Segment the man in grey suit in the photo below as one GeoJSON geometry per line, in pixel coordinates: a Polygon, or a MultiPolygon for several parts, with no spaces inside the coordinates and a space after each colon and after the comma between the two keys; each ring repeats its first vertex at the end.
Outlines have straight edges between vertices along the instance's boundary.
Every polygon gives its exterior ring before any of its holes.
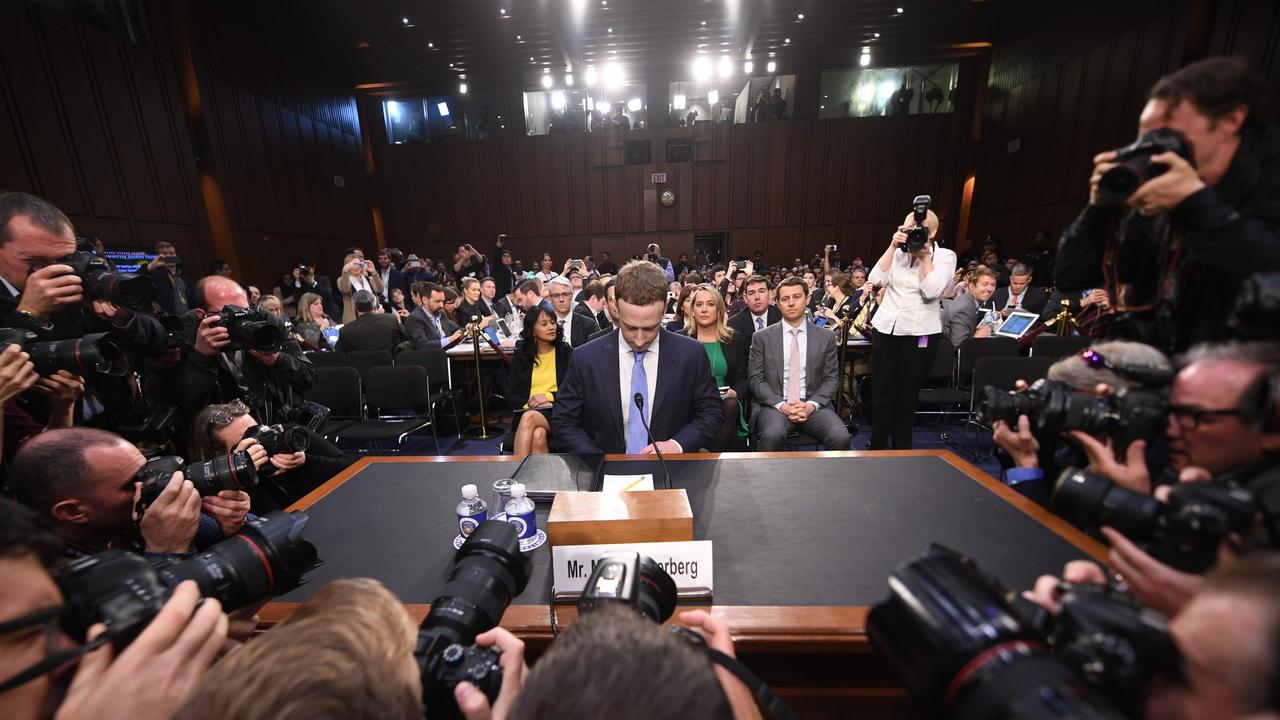
{"type": "Polygon", "coordinates": [[[444,288],[434,283],[420,282],[412,285],[411,292],[414,299],[419,305],[404,321],[404,326],[414,350],[435,349],[445,347],[463,336],[462,330],[443,313],[444,297],[444,288]]]}
{"type": "Polygon", "coordinates": [[[838,360],[836,336],[806,320],[805,313],[810,291],[801,278],[790,277],[783,281],[776,291],[783,320],[755,332],[752,337],[748,369],[750,390],[755,401],[752,422],[759,451],[773,451],[782,447],[788,433],[796,428],[821,441],[828,450],[849,450],[851,435],[830,404],[838,389],[838,360]]]}
{"type": "Polygon", "coordinates": [[[989,337],[996,326],[984,319],[999,317],[991,311],[989,302],[996,289],[998,274],[993,270],[982,265],[968,274],[966,284],[966,292],[942,303],[942,332],[950,341],[953,348],[958,348],[963,341],[971,337],[989,337]]]}

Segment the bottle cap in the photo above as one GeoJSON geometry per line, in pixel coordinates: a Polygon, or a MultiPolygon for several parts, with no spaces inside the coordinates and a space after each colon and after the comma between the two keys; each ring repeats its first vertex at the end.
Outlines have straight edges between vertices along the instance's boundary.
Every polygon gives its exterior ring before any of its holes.
{"type": "Polygon", "coordinates": [[[525,485],[522,483],[513,483],[510,488],[510,493],[513,498],[524,497],[526,494],[525,485]]]}
{"type": "Polygon", "coordinates": [[[461,492],[463,497],[469,499],[477,497],[478,492],[475,484],[468,484],[461,487],[461,492]]]}

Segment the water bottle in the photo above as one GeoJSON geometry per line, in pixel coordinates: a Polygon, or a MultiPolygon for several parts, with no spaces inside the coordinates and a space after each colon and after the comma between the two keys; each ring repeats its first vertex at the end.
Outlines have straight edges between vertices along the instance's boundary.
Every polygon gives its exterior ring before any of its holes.
{"type": "Polygon", "coordinates": [[[515,480],[509,478],[500,478],[492,482],[492,498],[489,506],[494,510],[495,514],[505,512],[505,508],[511,497],[510,489],[515,480]]]}
{"type": "Polygon", "coordinates": [[[520,540],[524,540],[535,536],[537,531],[535,505],[526,495],[525,485],[521,483],[513,483],[510,488],[511,499],[506,506],[507,521],[514,526],[520,540]]]}
{"type": "Polygon", "coordinates": [[[467,537],[482,523],[487,520],[487,506],[484,500],[479,498],[477,488],[474,484],[463,485],[461,490],[463,499],[458,505],[456,510],[460,532],[463,537],[467,537]]]}

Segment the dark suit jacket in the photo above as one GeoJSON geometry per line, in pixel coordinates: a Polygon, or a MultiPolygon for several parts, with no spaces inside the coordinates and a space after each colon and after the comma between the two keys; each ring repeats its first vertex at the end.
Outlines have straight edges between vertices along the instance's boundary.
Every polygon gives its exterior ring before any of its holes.
{"type": "Polygon", "coordinates": [[[725,383],[734,390],[740,402],[744,402],[749,393],[748,374],[749,353],[751,342],[749,338],[741,333],[735,331],[730,341],[720,343],[722,353],[725,357],[727,368],[725,375],[725,383]]]}
{"type": "MultiPolygon", "coordinates": [[[[749,309],[744,309],[730,317],[727,323],[737,333],[745,335],[749,340],[755,331],[754,318],[749,309]]],[[[766,328],[783,320],[781,312],[777,307],[770,305],[767,310],[766,328]]]]}
{"type": "Polygon", "coordinates": [[[335,349],[339,352],[385,350],[396,352],[398,344],[410,339],[407,332],[395,315],[384,313],[367,313],[341,327],[335,349]]]}
{"type": "MultiPolygon", "coordinates": [[[[572,324],[570,345],[575,349],[587,343],[593,334],[600,329],[588,307],[586,315],[575,310],[571,312],[569,320],[572,324]]],[[[584,304],[578,307],[585,307],[584,304]]]]}
{"type": "Polygon", "coordinates": [[[465,319],[468,323],[473,316],[484,317],[491,314],[483,303],[483,298],[479,298],[475,304],[468,303],[465,299],[461,301],[456,312],[457,317],[461,320],[465,319]]]}
{"type": "MultiPolygon", "coordinates": [[[[442,337],[429,317],[425,309],[420,307],[411,312],[409,316],[403,320],[404,328],[415,350],[430,349],[439,349],[441,345],[440,341],[442,337]]],[[[445,338],[461,328],[446,316],[442,315],[441,320],[445,334],[445,338]]]]}
{"type": "MultiPolygon", "coordinates": [[[[508,369],[508,382],[506,395],[512,410],[521,410],[527,402],[531,391],[531,379],[534,368],[531,361],[525,359],[522,353],[518,352],[512,356],[512,362],[508,369]]],[[[570,347],[561,342],[556,348],[555,358],[557,387],[562,387],[572,351],[570,347]]]]}
{"type": "MultiPolygon", "coordinates": [[[[1044,288],[1029,286],[1025,292],[1025,297],[1022,301],[1022,306],[1024,310],[1038,315],[1043,311],[1048,299],[1048,293],[1044,288]]],[[[991,302],[996,309],[1003,309],[1008,302],[1010,294],[1008,286],[996,290],[992,297],[991,302]]]]}
{"type": "Polygon", "coordinates": [[[151,277],[156,287],[157,293],[156,301],[164,311],[170,314],[182,314],[196,306],[193,282],[184,274],[172,275],[168,269],[161,268],[147,271],[147,275],[151,277]],[[175,308],[176,285],[181,285],[186,301],[186,308],[179,309],[175,308]]]}
{"type": "MultiPolygon", "coordinates": [[[[586,345],[571,355],[568,369],[555,401],[552,424],[553,433],[569,452],[579,454],[624,453],[626,449],[620,393],[618,356],[620,333],[614,332],[586,345]]],[[[659,364],[652,407],[649,411],[650,427],[655,441],[676,440],[686,452],[695,452],[708,445],[724,421],[724,412],[706,354],[700,344],[685,336],[661,332],[659,343],[659,364]]]]}
{"type": "Polygon", "coordinates": [[[963,341],[973,336],[978,324],[979,317],[973,297],[967,294],[961,294],[952,299],[942,301],[941,317],[942,321],[942,334],[950,340],[953,348],[958,348],[963,341]]]}
{"type": "MultiPolygon", "coordinates": [[[[752,336],[749,364],[749,380],[753,398],[759,406],[772,407],[785,400],[783,351],[784,323],[775,323],[752,336]]],[[[810,322],[806,331],[806,400],[816,403],[820,409],[830,405],[838,389],[838,362],[837,343],[834,333],[818,327],[810,322]]]]}

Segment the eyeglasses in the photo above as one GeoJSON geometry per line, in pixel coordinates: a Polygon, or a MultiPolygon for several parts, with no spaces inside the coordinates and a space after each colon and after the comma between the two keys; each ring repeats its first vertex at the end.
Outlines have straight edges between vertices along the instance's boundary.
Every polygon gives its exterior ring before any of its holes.
{"type": "Polygon", "coordinates": [[[209,422],[219,427],[228,425],[236,418],[246,415],[250,412],[249,408],[240,400],[234,400],[231,402],[218,406],[210,415],[209,422]]]}
{"type": "Polygon", "coordinates": [[[555,299],[563,299],[571,297],[572,294],[567,292],[561,293],[553,293],[549,295],[550,298],[555,299]]]}
{"type": "Polygon", "coordinates": [[[0,681],[0,693],[6,692],[54,670],[77,656],[96,648],[110,639],[109,635],[104,634],[94,641],[71,650],[59,650],[59,642],[62,631],[61,621],[64,608],[60,606],[47,606],[17,618],[0,623],[0,636],[37,628],[44,633],[45,658],[10,677],[0,681]]]}
{"type": "Polygon", "coordinates": [[[1188,431],[1197,429],[1206,419],[1212,419],[1227,417],[1238,417],[1244,420],[1247,416],[1241,409],[1220,409],[1212,410],[1193,405],[1170,405],[1168,409],[1169,415],[1176,420],[1180,428],[1188,431]]]}

